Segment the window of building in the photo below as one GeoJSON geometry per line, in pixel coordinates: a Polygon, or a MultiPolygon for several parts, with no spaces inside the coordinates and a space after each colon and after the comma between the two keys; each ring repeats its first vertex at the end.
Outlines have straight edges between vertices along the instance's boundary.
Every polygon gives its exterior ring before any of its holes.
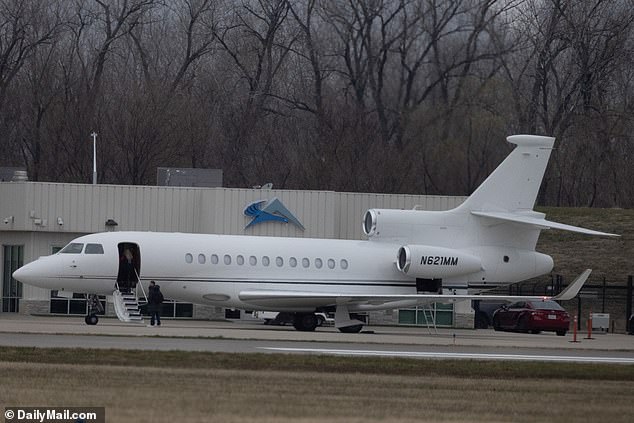
{"type": "Polygon", "coordinates": [[[198,256],[198,260],[199,264],[205,264],[206,262],[206,256],[203,254],[199,254],[198,256]]]}
{"type": "Polygon", "coordinates": [[[13,272],[23,265],[24,246],[12,245],[3,246],[4,257],[3,276],[2,287],[1,308],[2,312],[19,312],[19,302],[22,297],[22,283],[16,280],[12,276],[13,272]]]}
{"type": "Polygon", "coordinates": [[[435,321],[436,326],[443,327],[452,327],[454,318],[453,315],[454,313],[453,304],[446,304],[434,303],[427,307],[417,307],[409,309],[402,309],[398,310],[398,320],[399,324],[412,325],[428,325],[435,321]]]}
{"type": "MultiPolygon", "coordinates": [[[[50,313],[53,314],[76,315],[86,315],[88,311],[87,301],[85,294],[73,293],[73,298],[59,297],[57,294],[58,291],[51,291],[50,308],[50,313]]],[[[105,315],[106,300],[106,296],[99,296],[99,301],[101,302],[104,312],[96,313],[99,315],[105,315]]]]}
{"type": "Polygon", "coordinates": [[[191,253],[187,253],[185,256],[185,259],[186,263],[191,264],[193,261],[193,255],[191,253]]]}
{"type": "MultiPolygon", "coordinates": [[[[161,317],[168,318],[193,318],[193,303],[183,303],[168,299],[165,299],[162,305],[161,310],[161,317]]],[[[150,315],[147,309],[147,304],[145,304],[140,307],[141,314],[145,316],[149,316],[150,315]]]]}
{"type": "Polygon", "coordinates": [[[85,254],[104,254],[104,250],[102,244],[96,244],[88,243],[86,246],[85,250],[85,254]]]}

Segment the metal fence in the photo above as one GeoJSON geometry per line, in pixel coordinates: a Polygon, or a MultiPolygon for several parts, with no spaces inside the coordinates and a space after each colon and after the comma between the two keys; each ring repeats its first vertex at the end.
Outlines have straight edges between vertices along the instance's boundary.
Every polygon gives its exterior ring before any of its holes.
{"type": "MultiPolygon", "coordinates": [[[[618,281],[609,279],[605,277],[592,278],[585,284],[577,297],[573,300],[562,302],[562,306],[572,315],[578,315],[578,330],[587,330],[587,323],[591,313],[606,313],[610,315],[610,324],[609,331],[622,333],[628,331],[628,325],[633,309],[633,276],[629,275],[625,280],[618,281]]],[[[561,275],[551,275],[550,279],[542,279],[510,285],[508,290],[510,295],[556,295],[568,286],[561,275]]]]}

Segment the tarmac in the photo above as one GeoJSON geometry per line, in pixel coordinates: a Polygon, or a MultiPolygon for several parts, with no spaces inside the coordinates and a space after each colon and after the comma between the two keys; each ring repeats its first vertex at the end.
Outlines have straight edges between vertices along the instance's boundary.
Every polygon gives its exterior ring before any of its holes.
{"type": "Polygon", "coordinates": [[[425,346],[451,346],[492,347],[529,349],[585,350],[634,352],[634,336],[622,334],[604,333],[594,333],[589,340],[587,332],[579,332],[574,343],[574,336],[571,331],[565,336],[557,336],[553,333],[529,334],[505,332],[498,332],[491,329],[478,330],[416,327],[394,326],[365,326],[363,332],[356,334],[344,334],[331,327],[321,327],[313,332],[300,332],[289,326],[266,326],[260,321],[208,321],[163,319],[160,327],[150,327],[136,323],[124,323],[112,318],[100,318],[99,325],[91,326],[85,324],[83,316],[31,316],[8,313],[0,313],[0,333],[9,334],[98,335],[104,336],[186,338],[281,341],[329,343],[341,343],[425,346]]]}

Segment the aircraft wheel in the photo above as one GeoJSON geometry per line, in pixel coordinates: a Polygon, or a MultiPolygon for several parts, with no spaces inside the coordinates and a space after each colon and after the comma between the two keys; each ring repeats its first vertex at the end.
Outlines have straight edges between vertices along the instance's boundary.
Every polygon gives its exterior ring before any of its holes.
{"type": "Polygon", "coordinates": [[[98,322],[98,316],[93,314],[89,315],[88,314],[85,318],[85,323],[88,325],[96,325],[98,322]]]}
{"type": "Polygon", "coordinates": [[[321,326],[320,327],[324,325],[325,320],[323,316],[319,315],[318,317],[317,315],[317,326],[321,326]]]}
{"type": "Polygon", "coordinates": [[[293,325],[297,331],[314,331],[318,324],[317,316],[312,313],[296,313],[294,317],[293,325]]]}
{"type": "Polygon", "coordinates": [[[358,333],[362,330],[363,326],[364,325],[354,325],[352,326],[341,327],[337,329],[343,333],[358,333]]]}

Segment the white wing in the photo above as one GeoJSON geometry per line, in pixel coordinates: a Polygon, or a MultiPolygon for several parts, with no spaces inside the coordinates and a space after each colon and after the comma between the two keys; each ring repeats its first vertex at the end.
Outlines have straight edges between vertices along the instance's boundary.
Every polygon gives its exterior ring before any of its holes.
{"type": "Polygon", "coordinates": [[[531,300],[570,300],[576,296],[591,273],[591,269],[587,269],[571,284],[557,296],[520,296],[498,295],[426,294],[396,295],[361,295],[357,294],[309,292],[305,291],[255,290],[241,291],[238,297],[243,301],[265,309],[288,308],[314,308],[340,305],[367,306],[387,308],[392,305],[395,307],[410,306],[435,302],[440,303],[452,303],[469,300],[504,300],[508,301],[531,300]]]}

